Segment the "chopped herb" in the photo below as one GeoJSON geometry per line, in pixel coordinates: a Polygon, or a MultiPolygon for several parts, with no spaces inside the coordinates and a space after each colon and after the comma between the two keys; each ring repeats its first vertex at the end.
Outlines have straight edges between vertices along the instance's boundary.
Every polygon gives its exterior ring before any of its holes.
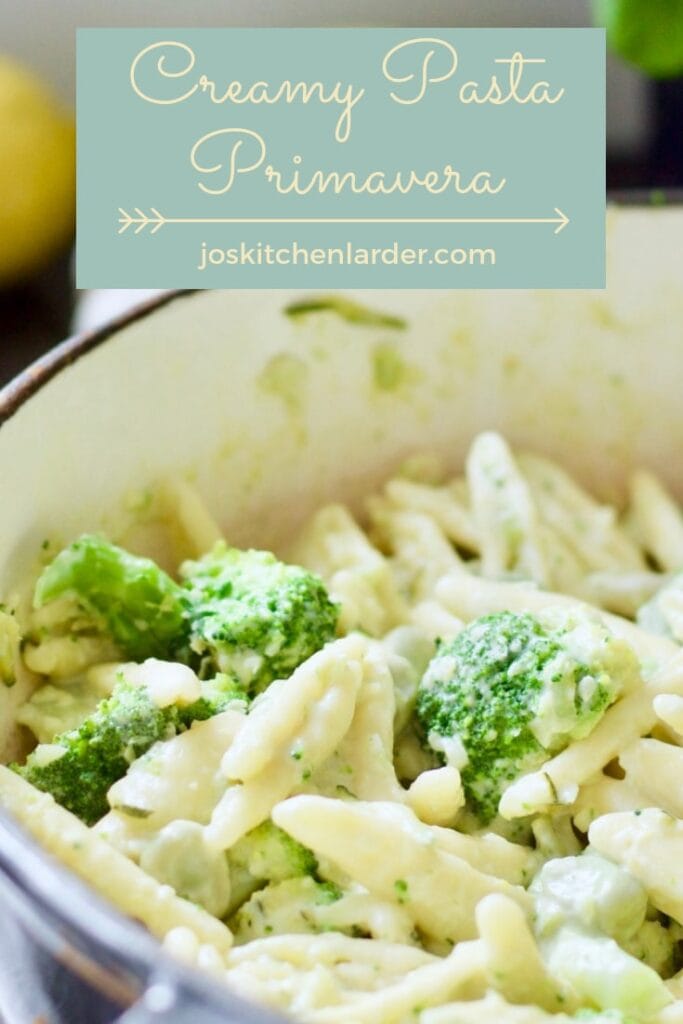
{"type": "Polygon", "coordinates": [[[127,805],[117,805],[116,810],[130,817],[138,819],[147,819],[153,812],[148,809],[127,805]]]}
{"type": "Polygon", "coordinates": [[[352,300],[332,295],[322,295],[312,297],[291,304],[284,309],[285,314],[293,319],[320,312],[330,312],[334,313],[347,322],[367,326],[377,326],[399,330],[404,330],[407,326],[405,319],[394,315],[375,310],[352,300]]]}
{"type": "Polygon", "coordinates": [[[409,891],[408,883],[403,879],[397,879],[394,883],[394,889],[399,903],[405,903],[408,898],[408,889],[409,891]]]}

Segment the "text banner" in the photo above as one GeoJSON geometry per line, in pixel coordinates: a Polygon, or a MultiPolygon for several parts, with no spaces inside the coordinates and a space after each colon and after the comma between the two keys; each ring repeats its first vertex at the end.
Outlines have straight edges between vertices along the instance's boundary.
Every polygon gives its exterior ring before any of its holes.
{"type": "Polygon", "coordinates": [[[605,39],[599,29],[81,29],[78,34],[78,196],[77,281],[79,287],[192,287],[603,288],[605,281],[605,39]]]}

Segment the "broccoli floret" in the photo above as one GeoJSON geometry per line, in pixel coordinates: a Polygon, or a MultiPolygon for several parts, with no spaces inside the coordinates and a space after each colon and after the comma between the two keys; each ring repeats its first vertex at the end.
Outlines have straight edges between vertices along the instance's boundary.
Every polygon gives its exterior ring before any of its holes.
{"type": "Polygon", "coordinates": [[[335,635],[339,607],[330,600],[321,579],[304,569],[279,562],[271,553],[253,550],[241,551],[220,543],[200,561],[184,563],[181,571],[185,583],[177,584],[152,561],[132,555],[98,537],[84,536],[61,552],[38,578],[34,601],[36,609],[63,596],[75,597],[81,608],[100,631],[111,636],[125,656],[137,662],[152,657],[179,661],[196,667],[204,678],[220,672],[236,679],[253,695],[264,689],[273,679],[287,676],[335,635]]]}
{"type": "Polygon", "coordinates": [[[680,964],[679,931],[675,925],[667,927],[658,920],[646,920],[633,938],[621,943],[625,951],[638,960],[655,970],[661,977],[670,978],[677,970],[680,964]]]}
{"type": "Polygon", "coordinates": [[[30,756],[21,773],[38,788],[51,792],[56,799],[90,824],[107,812],[106,792],[132,762],[158,740],[169,737],[195,720],[204,720],[248,699],[246,690],[258,692],[277,676],[286,676],[334,635],[338,608],[328,597],[321,580],[304,570],[278,562],[271,553],[252,551],[241,552],[221,544],[201,561],[183,565],[184,585],[178,585],[149,560],[137,558],[99,538],[86,535],[59,554],[38,580],[35,596],[36,608],[65,595],[74,597],[99,629],[110,634],[125,655],[138,660],[158,656],[197,667],[204,677],[199,698],[191,704],[159,709],[143,688],[122,684],[76,728],[62,734],[30,756]]]}
{"type": "Polygon", "coordinates": [[[200,561],[184,563],[181,570],[191,607],[190,647],[200,660],[202,675],[208,666],[236,677],[252,695],[261,691],[274,679],[288,677],[295,668],[334,637],[339,609],[329,597],[320,578],[300,567],[281,563],[269,552],[253,550],[241,551],[220,543],[200,561]]]}
{"type": "Polygon", "coordinates": [[[132,762],[159,740],[171,738],[180,726],[179,709],[174,705],[161,709],[153,702],[146,688],[132,684],[122,679],[116,684],[110,697],[99,703],[95,711],[83,721],[80,727],[56,736],[51,744],[38,746],[29,756],[24,766],[15,769],[28,781],[41,790],[51,793],[55,800],[91,826],[108,811],[107,792],[114,782],[123,776],[132,762]]]}
{"type": "Polygon", "coordinates": [[[37,580],[34,596],[34,608],[40,609],[50,602],[67,595],[76,597],[81,608],[101,631],[110,635],[127,658],[138,661],[151,657],[168,658],[182,647],[188,632],[186,598],[181,588],[151,560],[135,556],[97,536],[84,535],[59,553],[37,580]]]}
{"type": "Polygon", "coordinates": [[[531,615],[502,612],[476,619],[450,642],[440,645],[419,686],[416,708],[417,719],[430,746],[459,767],[469,807],[484,824],[494,819],[503,790],[518,776],[537,767],[573,739],[588,735],[607,708],[637,676],[639,665],[626,643],[615,638],[596,620],[573,617],[554,608],[542,620],[531,615]]]}
{"type": "Polygon", "coordinates": [[[198,700],[183,708],[179,708],[179,716],[184,725],[189,725],[194,721],[202,721],[221,713],[238,704],[248,705],[248,697],[246,692],[235,680],[220,672],[215,678],[201,681],[201,695],[198,700]]]}
{"type": "Polygon", "coordinates": [[[308,876],[304,876],[271,883],[251,896],[228,921],[237,945],[272,935],[305,934],[315,934],[330,930],[324,919],[324,910],[332,903],[340,899],[341,891],[330,883],[320,882],[308,876]]]}
{"type": "Polygon", "coordinates": [[[312,851],[295,840],[287,833],[268,820],[249,832],[230,851],[231,864],[243,866],[256,879],[269,881],[279,881],[302,875],[313,875],[317,869],[317,861],[312,851]]]}
{"type": "Polygon", "coordinates": [[[266,883],[277,883],[292,878],[316,875],[318,864],[313,853],[268,820],[249,832],[228,853],[231,871],[232,885],[231,911],[239,906],[266,883]]]}
{"type": "Polygon", "coordinates": [[[190,704],[176,702],[161,708],[156,704],[147,686],[129,681],[121,674],[114,687],[111,696],[99,702],[92,712],[82,717],[79,725],[54,737],[51,742],[40,744],[29,756],[24,766],[16,769],[33,785],[52,794],[55,799],[89,825],[100,819],[109,809],[107,794],[111,786],[125,775],[130,765],[157,741],[169,739],[190,726],[194,720],[205,720],[224,711],[238,702],[246,705],[247,697],[239,685],[224,675],[201,682],[201,696],[190,704]]]}

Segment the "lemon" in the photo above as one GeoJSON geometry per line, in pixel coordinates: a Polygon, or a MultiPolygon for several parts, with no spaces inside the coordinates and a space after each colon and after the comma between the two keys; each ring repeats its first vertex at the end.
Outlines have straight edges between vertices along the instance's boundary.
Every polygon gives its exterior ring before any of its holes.
{"type": "Polygon", "coordinates": [[[73,230],[75,205],[75,131],[73,120],[38,78],[11,58],[0,54],[0,286],[27,277],[68,241],[73,230]]]}

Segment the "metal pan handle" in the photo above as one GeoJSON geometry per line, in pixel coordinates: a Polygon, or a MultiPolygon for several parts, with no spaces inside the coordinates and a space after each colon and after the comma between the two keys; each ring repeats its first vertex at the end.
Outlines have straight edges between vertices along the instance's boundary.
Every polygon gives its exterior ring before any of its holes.
{"type": "Polygon", "coordinates": [[[245,1003],[235,1004],[228,991],[207,979],[207,984],[196,984],[194,979],[187,974],[181,982],[172,976],[152,978],[145,991],[136,1002],[117,1019],[116,1024],[170,1024],[252,1024],[284,1024],[284,1018],[268,1009],[245,1003]]]}
{"type": "Polygon", "coordinates": [[[204,1000],[192,998],[188,993],[181,992],[170,981],[153,981],[136,1003],[117,1019],[116,1024],[158,1024],[161,1020],[177,1024],[237,1024],[237,1018],[224,1012],[217,1014],[204,1004],[204,1000]]]}

